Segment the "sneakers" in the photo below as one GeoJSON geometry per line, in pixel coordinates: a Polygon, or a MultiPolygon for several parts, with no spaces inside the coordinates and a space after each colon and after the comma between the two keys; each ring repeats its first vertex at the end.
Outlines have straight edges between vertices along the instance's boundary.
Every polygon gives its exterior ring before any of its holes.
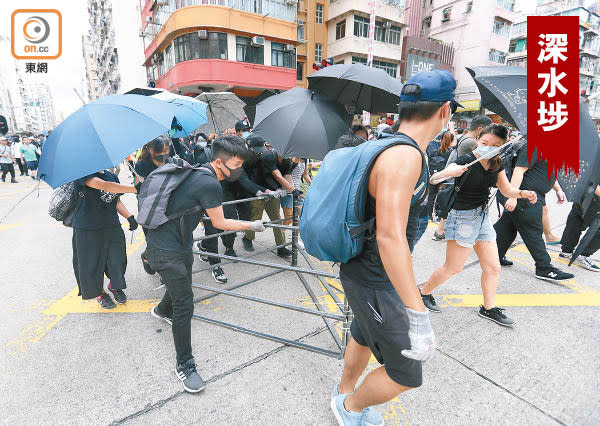
{"type": "Polygon", "coordinates": [[[157,311],[159,310],[157,309],[158,305],[157,305],[153,307],[150,312],[152,317],[163,320],[164,321],[170,325],[172,325],[172,319],[170,316],[164,315],[163,315],[157,311]]]}
{"type": "Polygon", "coordinates": [[[197,372],[195,363],[193,358],[184,363],[183,365],[177,365],[176,370],[176,375],[181,381],[185,390],[191,393],[196,393],[202,391],[206,386],[206,384],[197,372]]]}
{"type": "Polygon", "coordinates": [[[97,297],[97,301],[101,306],[104,309],[112,309],[116,307],[116,305],[108,294],[104,292],[103,291],[101,295],[97,297]]]}
{"type": "MultiPolygon", "coordinates": [[[[382,416],[376,411],[374,407],[367,407],[363,412],[364,418],[364,422],[365,426],[384,426],[384,420],[382,416]]],[[[338,384],[336,384],[332,392],[331,399],[333,405],[335,399],[340,395],[338,389],[338,384]]],[[[346,396],[348,394],[343,394],[346,396]]]]}
{"type": "Polygon", "coordinates": [[[108,289],[112,292],[116,302],[119,304],[124,304],[127,302],[127,298],[125,294],[122,290],[118,289],[112,289],[111,286],[110,281],[109,284],[108,289]]]}
{"type": "Polygon", "coordinates": [[[223,270],[220,266],[217,266],[212,269],[212,275],[215,281],[222,284],[227,283],[228,279],[223,270]]]}
{"type": "Polygon", "coordinates": [[[441,241],[445,240],[445,233],[439,234],[438,235],[437,231],[434,231],[434,236],[433,234],[432,240],[437,241],[441,241]]]}
{"type": "Polygon", "coordinates": [[[432,294],[426,295],[421,294],[421,297],[423,302],[425,306],[428,310],[436,313],[440,313],[441,309],[437,304],[432,294]]]}
{"type": "MultiPolygon", "coordinates": [[[[196,241],[198,242],[194,242],[194,248],[198,251],[206,251],[206,250],[202,245],[200,241],[196,241]]],[[[200,254],[198,255],[201,261],[207,262],[209,261],[209,257],[208,256],[203,254],[200,254]]]]}
{"type": "MultiPolygon", "coordinates": [[[[574,260],[575,264],[585,269],[595,272],[600,272],[600,267],[593,262],[590,257],[581,255],[574,260]]],[[[572,253],[568,253],[560,252],[559,257],[570,260],[572,253]]]]}
{"type": "Polygon", "coordinates": [[[279,248],[277,251],[277,256],[278,256],[282,258],[287,258],[291,257],[292,253],[290,250],[284,247],[283,248],[279,248]]]}
{"type": "Polygon", "coordinates": [[[346,394],[340,394],[336,397],[331,399],[331,408],[339,426],[365,426],[364,417],[364,412],[348,412],[344,406],[344,402],[348,395],[346,394]]]}
{"type": "Polygon", "coordinates": [[[17,183],[19,182],[15,179],[11,179],[11,183],[17,183]]]}
{"type": "Polygon", "coordinates": [[[250,252],[254,251],[253,242],[244,236],[242,239],[242,243],[245,250],[250,252]]]}
{"type": "Polygon", "coordinates": [[[232,248],[227,248],[225,251],[224,255],[233,257],[237,257],[237,255],[234,249],[232,248]]]}
{"type": "Polygon", "coordinates": [[[550,267],[549,269],[544,271],[540,271],[536,270],[535,275],[538,279],[552,282],[566,280],[574,278],[574,275],[570,273],[566,273],[554,267],[550,267]]]}
{"type": "Polygon", "coordinates": [[[501,266],[513,266],[514,263],[506,258],[506,256],[504,256],[499,259],[499,261],[501,266]]]}
{"type": "Polygon", "coordinates": [[[143,267],[146,273],[147,273],[150,275],[154,275],[155,273],[155,272],[150,266],[145,257],[145,253],[142,253],[141,256],[143,267]]]}
{"type": "Polygon", "coordinates": [[[503,313],[504,309],[502,308],[495,307],[488,310],[485,309],[484,306],[480,306],[479,313],[478,313],[480,317],[488,319],[500,325],[507,327],[512,327],[517,322],[512,319],[508,317],[503,313]]]}

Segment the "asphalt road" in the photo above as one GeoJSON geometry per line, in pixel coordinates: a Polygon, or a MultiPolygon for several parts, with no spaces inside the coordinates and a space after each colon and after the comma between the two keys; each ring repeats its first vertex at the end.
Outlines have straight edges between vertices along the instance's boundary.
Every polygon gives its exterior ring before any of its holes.
{"type": "MultiPolygon", "coordinates": [[[[170,327],[150,317],[149,310],[162,295],[157,276],[145,275],[138,256],[145,246],[142,231],[126,232],[129,260],[127,275],[129,303],[112,311],[102,311],[95,301],[82,302],[77,296],[71,261],[71,231],[47,216],[47,204],[51,191],[45,184],[22,200],[34,187],[31,178],[20,178],[20,184],[0,184],[0,238],[3,248],[0,260],[4,306],[0,313],[0,425],[18,425],[336,425],[329,407],[329,395],[341,372],[342,360],[240,333],[200,321],[193,321],[193,346],[199,372],[210,384],[202,394],[186,395],[174,373],[174,352],[170,327]]],[[[560,285],[534,279],[532,261],[525,247],[519,244],[508,253],[516,265],[502,270],[497,301],[519,324],[509,330],[478,317],[480,267],[474,263],[439,289],[443,313],[430,315],[440,346],[435,358],[424,365],[424,385],[378,408],[390,425],[600,425],[600,275],[574,266],[575,279],[560,285]]],[[[194,307],[197,314],[335,351],[336,344],[321,318],[226,296],[217,296],[194,307]]],[[[293,272],[285,272],[241,288],[240,293],[314,309],[309,295],[293,272]]],[[[414,269],[420,283],[444,260],[444,243],[431,241],[431,226],[414,252],[414,269]]],[[[269,272],[269,268],[235,263],[224,267],[232,285],[269,272]]],[[[557,206],[549,196],[552,224],[560,235],[570,206],[557,206]]],[[[336,306],[315,278],[306,278],[325,309],[336,313],[336,306]]],[[[258,235],[257,246],[274,245],[271,231],[258,235]]],[[[195,275],[193,281],[217,286],[207,271],[195,275]]],[[[550,248],[555,265],[568,269],[557,257],[556,248],[550,248]]],[[[279,263],[274,255],[265,253],[255,258],[279,263]]],[[[126,194],[123,201],[134,210],[135,197],[126,194]]],[[[239,255],[245,254],[238,237],[235,247],[239,255]]],[[[320,269],[329,270],[328,265],[316,262],[320,269]]],[[[206,265],[197,259],[195,269],[206,265]]]]}

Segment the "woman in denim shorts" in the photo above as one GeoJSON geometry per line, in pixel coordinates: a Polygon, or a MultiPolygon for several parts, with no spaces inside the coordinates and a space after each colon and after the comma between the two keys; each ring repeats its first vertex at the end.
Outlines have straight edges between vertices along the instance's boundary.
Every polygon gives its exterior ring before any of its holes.
{"type": "Polygon", "coordinates": [[[516,322],[502,313],[503,309],[494,307],[494,303],[500,270],[495,231],[490,221],[488,207],[490,188],[497,186],[501,193],[509,198],[526,198],[532,203],[538,201],[535,192],[523,190],[513,187],[508,180],[504,171],[501,157],[497,156],[487,160],[483,160],[471,166],[468,175],[466,165],[505,143],[507,138],[507,130],[503,125],[492,124],[483,128],[478,139],[478,146],[476,150],[457,159],[456,164],[449,165],[444,170],[433,175],[431,181],[446,177],[461,177],[455,183],[460,186],[452,209],[448,215],[445,230],[447,244],[445,264],[436,269],[421,289],[422,300],[427,308],[434,312],[442,312],[431,294],[434,290],[454,275],[461,272],[472,248],[478,257],[482,269],[481,282],[484,303],[479,310],[479,315],[504,326],[512,326],[516,322]]]}

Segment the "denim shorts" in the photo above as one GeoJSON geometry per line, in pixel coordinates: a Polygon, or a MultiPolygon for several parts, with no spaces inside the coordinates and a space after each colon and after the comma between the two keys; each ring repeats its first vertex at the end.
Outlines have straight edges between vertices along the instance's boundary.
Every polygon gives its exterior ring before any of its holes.
{"type": "Polygon", "coordinates": [[[456,210],[452,209],[449,213],[445,227],[446,240],[454,240],[459,245],[466,248],[472,248],[477,241],[492,242],[496,242],[496,233],[490,221],[488,209],[480,207],[470,210],[456,210]]]}
{"type": "MultiPolygon", "coordinates": [[[[281,198],[281,207],[284,208],[293,208],[293,197],[291,194],[281,198]]],[[[300,197],[298,199],[298,205],[301,206],[303,205],[304,199],[300,197]]]]}

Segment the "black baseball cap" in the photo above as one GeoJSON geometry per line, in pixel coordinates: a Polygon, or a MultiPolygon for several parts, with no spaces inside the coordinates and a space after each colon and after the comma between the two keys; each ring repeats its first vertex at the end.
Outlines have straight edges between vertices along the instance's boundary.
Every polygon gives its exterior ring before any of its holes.
{"type": "Polygon", "coordinates": [[[247,121],[241,120],[235,123],[235,129],[236,133],[238,131],[248,130],[251,128],[249,123],[247,121]]]}
{"type": "Polygon", "coordinates": [[[255,152],[260,153],[267,152],[267,150],[265,146],[265,141],[262,137],[255,135],[251,135],[246,138],[246,142],[249,148],[250,148],[255,152]]]}

